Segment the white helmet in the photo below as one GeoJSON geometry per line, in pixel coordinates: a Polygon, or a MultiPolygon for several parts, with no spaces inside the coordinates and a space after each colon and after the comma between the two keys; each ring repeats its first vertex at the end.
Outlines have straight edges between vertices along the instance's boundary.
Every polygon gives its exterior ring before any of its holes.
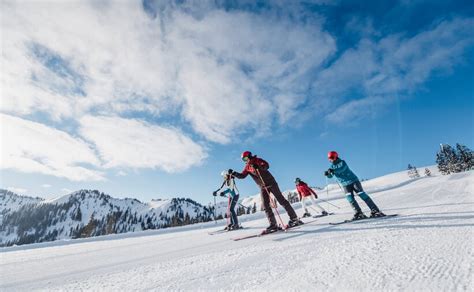
{"type": "Polygon", "coordinates": [[[221,176],[225,177],[224,178],[228,176],[228,174],[229,174],[227,170],[225,170],[221,172],[221,176]]]}

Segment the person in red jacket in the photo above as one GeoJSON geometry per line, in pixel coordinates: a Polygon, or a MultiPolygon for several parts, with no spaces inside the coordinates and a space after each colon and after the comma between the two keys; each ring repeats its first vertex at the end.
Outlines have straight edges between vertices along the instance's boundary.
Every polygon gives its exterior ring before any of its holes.
{"type": "Polygon", "coordinates": [[[316,192],[312,189],[304,182],[299,178],[296,178],[295,181],[296,186],[300,201],[305,212],[303,216],[303,217],[307,217],[311,216],[311,215],[306,207],[306,201],[310,200],[311,204],[309,207],[315,211],[318,211],[313,207],[315,206],[321,211],[321,215],[324,216],[328,215],[327,211],[324,209],[316,202],[317,196],[316,192]]]}
{"type": "Polygon", "coordinates": [[[292,227],[304,223],[299,220],[294,210],[289,202],[285,198],[281,192],[275,179],[269,171],[269,164],[264,160],[255,156],[254,157],[250,151],[244,151],[241,156],[242,160],[246,163],[242,172],[240,173],[232,171],[232,176],[242,179],[245,179],[249,174],[260,188],[262,201],[268,221],[269,221],[270,225],[265,232],[273,232],[279,230],[273,211],[272,212],[270,193],[272,194],[279,204],[283,206],[287,212],[290,219],[288,226],[292,227]]]}

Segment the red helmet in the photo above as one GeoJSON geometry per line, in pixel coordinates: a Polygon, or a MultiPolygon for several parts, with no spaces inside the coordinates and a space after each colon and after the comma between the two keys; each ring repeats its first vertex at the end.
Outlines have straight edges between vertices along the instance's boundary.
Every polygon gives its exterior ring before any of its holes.
{"type": "Polygon", "coordinates": [[[252,157],[252,153],[249,151],[244,151],[241,155],[241,159],[244,161],[246,161],[252,157]]]}
{"type": "Polygon", "coordinates": [[[332,160],[336,160],[338,157],[338,153],[335,151],[332,151],[328,152],[328,159],[332,160]]]}

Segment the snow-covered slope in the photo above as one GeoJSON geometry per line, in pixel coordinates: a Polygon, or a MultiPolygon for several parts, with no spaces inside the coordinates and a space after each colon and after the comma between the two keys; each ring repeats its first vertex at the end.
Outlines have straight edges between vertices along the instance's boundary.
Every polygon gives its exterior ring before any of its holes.
{"type": "Polygon", "coordinates": [[[180,227],[90,238],[19,246],[0,249],[0,291],[13,291],[34,289],[47,290],[106,290],[110,291],[147,290],[174,291],[369,291],[473,291],[474,175],[473,171],[446,176],[424,177],[412,180],[403,172],[363,182],[376,203],[387,213],[399,213],[395,218],[369,220],[335,226],[327,224],[350,217],[352,212],[337,186],[330,188],[329,193],[320,192],[321,197],[340,207],[340,210],[322,202],[326,208],[338,214],[318,219],[291,231],[240,241],[231,241],[235,237],[259,232],[267,223],[262,212],[240,217],[246,229],[212,236],[207,232],[224,227],[224,220],[180,227]]]}
{"type": "Polygon", "coordinates": [[[11,212],[15,212],[23,206],[30,204],[36,204],[44,200],[40,198],[35,198],[27,196],[18,195],[13,192],[4,189],[0,189],[0,215],[4,215],[11,212]]]}

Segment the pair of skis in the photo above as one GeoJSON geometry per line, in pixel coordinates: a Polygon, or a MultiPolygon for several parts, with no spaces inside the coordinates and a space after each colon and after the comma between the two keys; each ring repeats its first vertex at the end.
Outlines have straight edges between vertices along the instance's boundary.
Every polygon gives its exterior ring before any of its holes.
{"type": "MultiPolygon", "coordinates": [[[[236,238],[232,239],[235,241],[238,241],[246,239],[261,237],[267,235],[278,233],[285,232],[292,229],[296,229],[301,227],[304,225],[297,225],[293,227],[288,227],[284,229],[280,229],[273,232],[267,233],[254,234],[236,238]]],[[[372,220],[375,219],[383,219],[390,218],[398,216],[398,214],[390,214],[385,216],[377,217],[368,217],[363,219],[351,220],[346,220],[338,222],[333,222],[328,224],[333,225],[339,225],[347,223],[355,222],[360,221],[366,221],[370,219],[372,220]]],[[[330,212],[330,214],[322,216],[323,215],[317,216],[316,217],[316,218],[323,217],[334,214],[330,212]]],[[[318,220],[313,220],[308,222],[304,224],[309,224],[318,220]]]]}
{"type": "Polygon", "coordinates": [[[302,225],[301,223],[300,225],[292,226],[285,226],[285,228],[278,229],[274,231],[270,232],[268,232],[264,231],[258,234],[254,234],[240,237],[236,238],[234,238],[231,240],[238,241],[252,238],[261,237],[267,235],[284,232],[288,231],[288,230],[300,228],[302,225]]]}
{"type": "Polygon", "coordinates": [[[359,219],[355,219],[346,220],[338,222],[334,222],[328,224],[332,225],[339,225],[347,223],[362,221],[377,219],[381,219],[395,217],[399,215],[397,214],[391,214],[387,215],[378,217],[370,217],[359,219]]]}
{"type": "MultiPolygon", "coordinates": [[[[258,234],[249,235],[241,237],[236,238],[232,239],[235,241],[239,241],[245,239],[260,237],[271,234],[285,232],[289,230],[296,229],[297,229],[303,226],[303,224],[299,224],[301,225],[291,226],[286,226],[286,228],[279,229],[272,232],[262,232],[258,234]]],[[[312,218],[319,218],[324,217],[335,214],[333,213],[329,213],[326,215],[318,215],[312,216],[312,218]]],[[[312,220],[304,223],[305,224],[309,224],[314,222],[318,220],[312,220]]]]}
{"type": "Polygon", "coordinates": [[[226,229],[222,229],[215,231],[207,233],[210,235],[214,235],[230,232],[239,230],[248,229],[244,227],[239,227],[241,228],[228,230],[226,229]]]}

